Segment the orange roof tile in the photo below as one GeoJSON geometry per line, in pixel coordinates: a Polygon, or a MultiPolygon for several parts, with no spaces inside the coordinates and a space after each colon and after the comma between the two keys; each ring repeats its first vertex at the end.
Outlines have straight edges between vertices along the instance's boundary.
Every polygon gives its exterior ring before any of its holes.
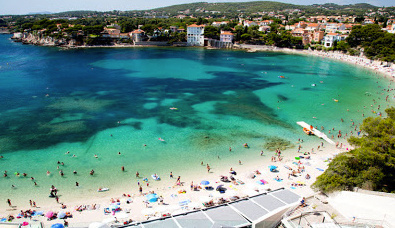
{"type": "Polygon", "coordinates": [[[223,31],[222,30],[221,35],[232,35],[234,34],[228,31],[223,31]]]}
{"type": "Polygon", "coordinates": [[[206,27],[204,25],[200,25],[193,24],[191,25],[187,26],[189,27],[206,27]]]}

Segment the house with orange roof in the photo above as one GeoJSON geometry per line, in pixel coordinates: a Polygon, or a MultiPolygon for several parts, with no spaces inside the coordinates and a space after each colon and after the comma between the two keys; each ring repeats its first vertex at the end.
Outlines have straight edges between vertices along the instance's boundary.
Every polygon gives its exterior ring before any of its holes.
{"type": "Polygon", "coordinates": [[[139,42],[143,41],[143,39],[145,35],[145,31],[144,31],[140,29],[137,29],[129,33],[129,35],[134,42],[139,42]]]}
{"type": "Polygon", "coordinates": [[[259,25],[257,23],[253,21],[246,20],[243,22],[243,26],[247,26],[247,27],[259,25]]]}
{"type": "Polygon", "coordinates": [[[228,31],[221,31],[220,37],[220,41],[223,42],[228,42],[232,43],[233,42],[233,38],[234,36],[232,32],[228,31]]]}
{"type": "Polygon", "coordinates": [[[366,18],[363,23],[363,24],[367,25],[365,24],[374,24],[375,23],[373,19],[366,18]]]}
{"type": "Polygon", "coordinates": [[[187,44],[190,46],[204,46],[204,25],[200,25],[192,24],[187,27],[187,44]]]}
{"type": "Polygon", "coordinates": [[[321,24],[317,23],[308,23],[306,28],[305,29],[309,31],[319,31],[321,26],[321,24]]]}
{"type": "Polygon", "coordinates": [[[329,33],[335,33],[336,31],[345,30],[346,28],[345,24],[341,23],[327,23],[325,29],[326,32],[329,33]]]}
{"type": "Polygon", "coordinates": [[[383,30],[393,34],[395,33],[395,24],[389,24],[391,25],[387,25],[387,27],[382,29],[383,30]]]}
{"type": "Polygon", "coordinates": [[[308,33],[308,31],[302,28],[297,28],[291,31],[291,35],[295,37],[303,37],[304,34],[308,33]]]}
{"type": "Polygon", "coordinates": [[[267,26],[273,23],[275,21],[271,20],[264,20],[260,22],[259,25],[262,26],[267,26]]]}

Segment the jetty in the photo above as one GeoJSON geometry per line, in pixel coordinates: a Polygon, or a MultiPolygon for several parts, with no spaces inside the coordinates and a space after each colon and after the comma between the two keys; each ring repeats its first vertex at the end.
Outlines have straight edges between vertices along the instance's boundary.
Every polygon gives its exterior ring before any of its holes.
{"type": "Polygon", "coordinates": [[[327,135],[326,135],[322,132],[321,132],[315,128],[311,128],[312,125],[310,125],[303,121],[297,121],[299,122],[295,122],[299,125],[304,128],[310,129],[314,134],[316,136],[322,139],[323,139],[329,143],[334,145],[335,143],[330,139],[329,139],[327,135]]]}

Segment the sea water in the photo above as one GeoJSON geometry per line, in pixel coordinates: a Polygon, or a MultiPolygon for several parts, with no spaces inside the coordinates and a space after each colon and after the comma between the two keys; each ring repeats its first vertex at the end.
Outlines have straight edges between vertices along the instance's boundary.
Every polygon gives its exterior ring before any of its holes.
{"type": "Polygon", "coordinates": [[[303,121],[318,127],[324,126],[326,134],[332,128],[346,132],[353,130],[352,123],[360,124],[364,116],[378,116],[370,111],[381,103],[381,112],[387,107],[382,90],[387,87],[388,81],[362,68],[320,57],[304,56],[265,52],[248,53],[243,51],[221,50],[208,50],[200,48],[100,48],[63,50],[58,48],[24,45],[10,41],[8,35],[1,35],[0,42],[0,153],[4,158],[0,159],[0,171],[7,171],[8,177],[0,179],[0,202],[10,198],[19,205],[26,205],[30,198],[41,204],[48,202],[49,186],[54,185],[58,188],[64,201],[99,196],[96,190],[100,187],[110,187],[112,192],[137,192],[136,172],[143,178],[156,173],[167,183],[170,171],[175,176],[187,177],[199,173],[203,179],[207,172],[205,165],[209,163],[215,176],[217,168],[236,166],[241,159],[245,165],[256,163],[261,150],[267,153],[271,151],[264,148],[267,142],[289,142],[290,151],[295,152],[298,139],[320,142],[318,138],[306,136],[296,122],[303,121]],[[250,149],[244,148],[243,143],[248,143],[250,149]],[[65,173],[63,177],[58,174],[61,169],[65,173]],[[93,168],[95,175],[88,175],[93,168]],[[27,173],[29,177],[23,177],[21,173],[27,173]],[[80,187],[75,187],[75,182],[79,182],[80,187]],[[123,165],[126,172],[120,171],[123,165]]]}

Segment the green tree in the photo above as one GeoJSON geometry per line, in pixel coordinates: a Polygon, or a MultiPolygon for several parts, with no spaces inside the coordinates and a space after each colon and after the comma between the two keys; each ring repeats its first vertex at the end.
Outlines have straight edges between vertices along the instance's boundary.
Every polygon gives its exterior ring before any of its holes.
{"type": "Polygon", "coordinates": [[[208,38],[217,39],[219,39],[220,33],[219,29],[217,27],[211,26],[206,26],[204,29],[204,36],[208,38]]]}
{"type": "Polygon", "coordinates": [[[347,190],[356,187],[372,190],[388,192],[395,192],[395,108],[386,109],[387,118],[375,117],[377,118],[369,117],[364,120],[361,129],[361,137],[351,137],[348,142],[357,148],[347,153],[337,155],[329,165],[327,170],[321,175],[317,179],[313,186],[315,188],[325,192],[330,192],[338,190],[347,190]]]}
{"type": "Polygon", "coordinates": [[[241,35],[241,40],[246,41],[251,40],[252,36],[250,34],[246,33],[241,35]]]}

